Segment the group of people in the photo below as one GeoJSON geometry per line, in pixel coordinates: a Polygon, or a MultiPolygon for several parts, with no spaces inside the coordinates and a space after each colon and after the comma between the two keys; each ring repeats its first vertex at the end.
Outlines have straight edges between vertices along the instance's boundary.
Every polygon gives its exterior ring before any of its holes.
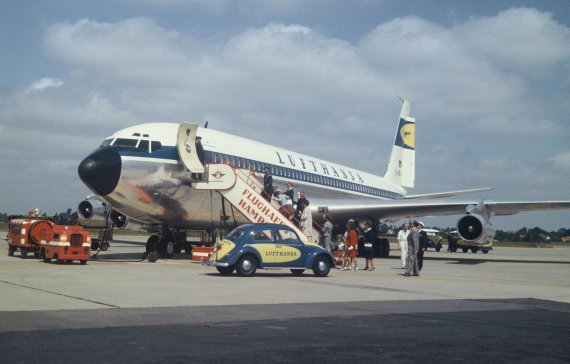
{"type": "MultiPolygon", "coordinates": [[[[304,191],[299,191],[299,197],[295,202],[294,198],[295,194],[292,182],[287,182],[287,190],[283,191],[274,187],[271,172],[269,168],[265,166],[264,170],[263,187],[263,197],[269,202],[272,198],[279,204],[279,210],[283,215],[294,223],[308,237],[310,241],[315,241],[316,237],[313,236],[313,228],[312,215],[309,207],[309,202],[305,195],[304,191]]],[[[332,218],[327,213],[323,217],[325,221],[323,229],[319,236],[319,244],[331,252],[332,224],[332,218]]]]}
{"type": "Polygon", "coordinates": [[[411,224],[413,228],[409,229],[409,224],[405,223],[399,232],[397,237],[398,247],[401,252],[402,269],[405,269],[404,276],[419,276],[423,265],[423,255],[427,242],[427,235],[425,231],[423,231],[424,225],[421,221],[414,220],[411,224]]]}
{"type": "Polygon", "coordinates": [[[349,219],[346,225],[346,231],[343,238],[343,242],[341,244],[341,248],[343,251],[343,267],[340,269],[344,271],[351,270],[355,271],[359,270],[356,257],[356,253],[358,249],[358,230],[363,235],[364,239],[362,247],[363,249],[363,254],[365,258],[365,267],[362,269],[371,271],[375,270],[374,261],[374,250],[373,248],[376,235],[371,225],[368,221],[364,221],[364,229],[353,219],[349,219]]]}
{"type": "MultiPolygon", "coordinates": [[[[280,212],[293,222],[313,242],[312,215],[309,208],[309,202],[306,198],[304,191],[300,191],[298,200],[294,201],[294,192],[292,182],[287,183],[287,190],[284,192],[274,187],[270,169],[266,166],[264,170],[263,195],[266,200],[274,199],[280,206],[280,212]]],[[[364,222],[364,229],[353,219],[349,219],[346,225],[346,230],[341,247],[343,251],[343,265],[342,270],[358,270],[356,255],[358,247],[358,231],[364,236],[363,246],[365,261],[365,270],[375,270],[373,258],[374,254],[373,244],[376,239],[376,234],[368,221],[364,222]]],[[[418,276],[423,264],[424,241],[428,238],[426,233],[421,231],[424,225],[421,221],[413,220],[411,230],[408,223],[404,224],[397,237],[398,244],[401,254],[402,269],[405,269],[404,276],[418,276]]],[[[331,214],[326,214],[322,217],[325,221],[321,232],[318,238],[319,245],[332,252],[332,233],[333,227],[331,214]]]]}

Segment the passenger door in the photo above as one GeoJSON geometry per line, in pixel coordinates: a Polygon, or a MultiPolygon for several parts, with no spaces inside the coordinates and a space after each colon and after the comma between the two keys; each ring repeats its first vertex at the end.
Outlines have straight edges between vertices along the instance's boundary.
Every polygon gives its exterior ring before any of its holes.
{"type": "Polygon", "coordinates": [[[205,169],[200,160],[197,152],[196,151],[196,134],[198,126],[194,123],[184,122],[179,125],[177,140],[177,152],[179,157],[182,162],[190,172],[199,174],[204,173],[205,169]]]}

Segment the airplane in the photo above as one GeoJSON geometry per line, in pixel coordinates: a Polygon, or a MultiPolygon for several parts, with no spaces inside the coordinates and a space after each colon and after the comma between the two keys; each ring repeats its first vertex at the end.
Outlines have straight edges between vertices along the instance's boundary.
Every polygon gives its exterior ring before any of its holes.
{"type": "MultiPolygon", "coordinates": [[[[456,228],[462,239],[481,245],[494,237],[494,230],[490,221],[491,216],[511,215],[523,211],[570,209],[570,201],[536,201],[500,202],[473,200],[446,200],[441,198],[489,190],[485,188],[416,195],[407,194],[407,188],[413,188],[415,183],[415,119],[411,115],[411,106],[409,100],[400,98],[402,104],[395,138],[385,174],[378,176],[361,170],[212,129],[189,122],[178,123],[145,123],[119,130],[109,137],[79,164],[78,173],[81,180],[95,195],[81,202],[78,207],[79,219],[87,224],[110,220],[117,229],[138,229],[153,232],[146,245],[147,251],[158,248],[161,255],[169,257],[185,248],[185,232],[189,229],[203,229],[209,231],[223,226],[229,219],[225,198],[197,186],[208,176],[208,167],[219,163],[250,170],[260,177],[265,167],[270,168],[275,185],[293,182],[297,191],[304,190],[309,199],[311,211],[317,221],[323,213],[329,213],[342,225],[350,218],[360,221],[369,220],[378,224],[412,217],[427,216],[460,215],[456,228]]],[[[230,206],[234,225],[241,225],[250,221],[230,206]]],[[[390,246],[384,246],[383,251],[387,254],[390,246]]]]}

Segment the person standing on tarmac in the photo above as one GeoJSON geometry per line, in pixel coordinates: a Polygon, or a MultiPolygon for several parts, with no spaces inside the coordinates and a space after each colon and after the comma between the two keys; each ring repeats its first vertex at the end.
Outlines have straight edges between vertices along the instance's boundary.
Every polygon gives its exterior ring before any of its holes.
{"type": "Polygon", "coordinates": [[[423,228],[424,228],[424,226],[423,222],[419,221],[419,223],[421,227],[419,234],[419,248],[417,256],[419,270],[421,271],[423,266],[423,261],[424,253],[428,246],[428,241],[429,239],[426,232],[423,228]]]}
{"type": "Polygon", "coordinates": [[[419,235],[420,223],[414,220],[412,224],[413,226],[409,234],[407,239],[408,243],[408,252],[407,256],[405,276],[419,276],[419,269],[418,264],[417,255],[419,248],[419,235]]]}
{"type": "Polygon", "coordinates": [[[402,270],[406,268],[406,263],[408,250],[408,246],[407,239],[409,232],[408,227],[409,227],[408,223],[404,223],[401,230],[398,232],[397,241],[398,245],[398,249],[400,249],[401,253],[402,270]]]}
{"type": "Polygon", "coordinates": [[[325,221],[325,222],[319,238],[319,245],[320,245],[324,248],[330,252],[332,251],[332,232],[333,228],[332,219],[331,215],[327,213],[323,216],[325,221]]]}
{"type": "Polygon", "coordinates": [[[343,270],[358,270],[356,257],[356,253],[358,242],[358,235],[355,224],[354,220],[350,219],[347,223],[347,235],[345,243],[345,257],[346,261],[343,270]]]}
{"type": "Polygon", "coordinates": [[[364,231],[357,223],[356,226],[364,236],[364,242],[363,246],[364,254],[366,262],[364,270],[369,270],[371,271],[375,269],[373,260],[374,256],[374,246],[376,238],[376,234],[372,227],[371,223],[365,220],[364,225],[364,231]]]}

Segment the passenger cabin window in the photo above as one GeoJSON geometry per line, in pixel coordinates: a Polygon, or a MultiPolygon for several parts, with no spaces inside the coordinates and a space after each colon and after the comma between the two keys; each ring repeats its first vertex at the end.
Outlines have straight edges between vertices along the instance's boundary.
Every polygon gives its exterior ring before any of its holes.
{"type": "Polygon", "coordinates": [[[102,144],[101,143],[100,147],[104,147],[108,146],[112,143],[113,139],[114,138],[112,138],[104,140],[102,144]]]}

